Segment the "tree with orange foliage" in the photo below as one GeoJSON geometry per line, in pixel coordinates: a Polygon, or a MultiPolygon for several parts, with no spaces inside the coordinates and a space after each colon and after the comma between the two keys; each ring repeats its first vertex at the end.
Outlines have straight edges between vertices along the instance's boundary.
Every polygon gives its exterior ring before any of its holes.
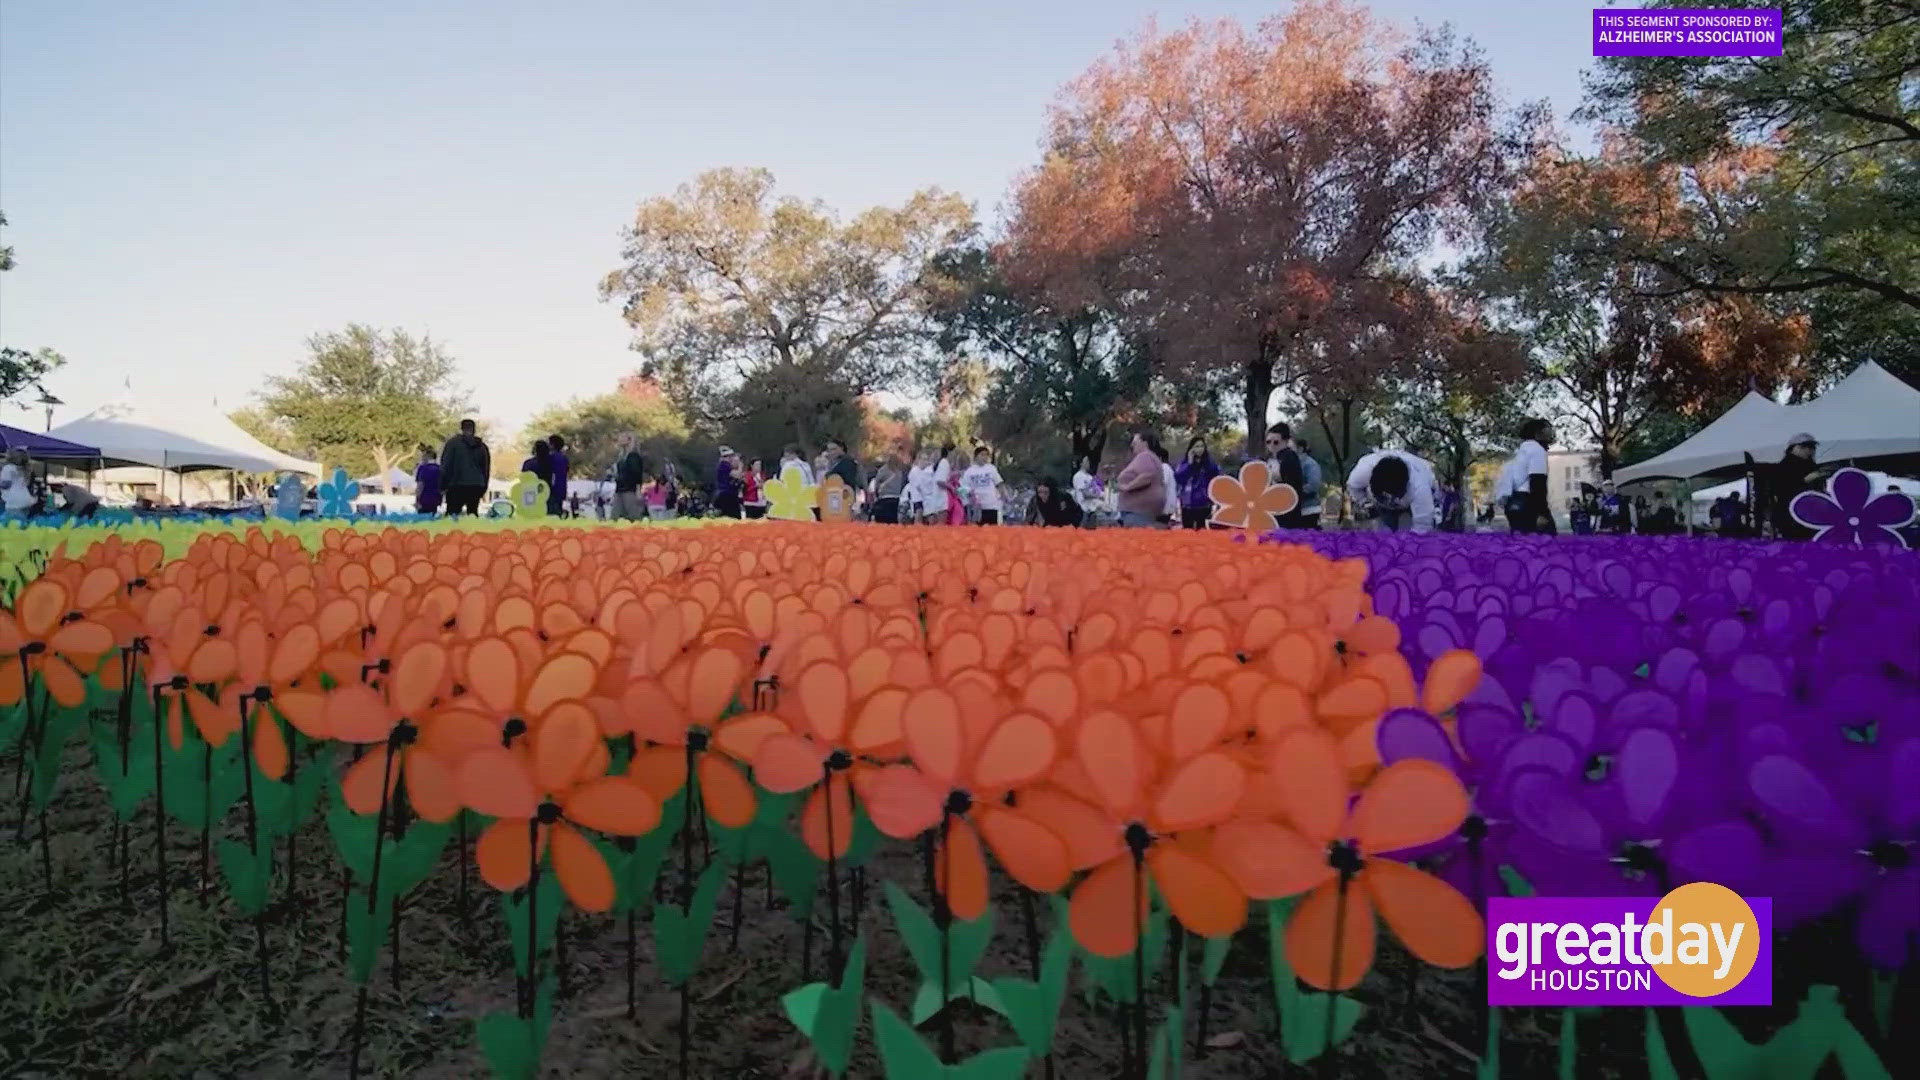
{"type": "Polygon", "coordinates": [[[1659,269],[1584,239],[1603,221],[1605,232],[1628,243],[1651,242],[1685,228],[1687,191],[1732,192],[1739,170],[1729,162],[1715,172],[1646,164],[1617,136],[1594,158],[1552,150],[1538,158],[1512,201],[1490,216],[1483,249],[1467,262],[1464,275],[1509,328],[1525,334],[1533,345],[1535,369],[1556,405],[1583,428],[1599,452],[1602,475],[1610,475],[1627,443],[1661,410],[1701,418],[1729,405],[1750,387],[1768,393],[1809,388],[1817,374],[1809,362],[1809,322],[1803,313],[1768,308],[1760,297],[1683,294],[1661,288],[1659,269]]]}
{"type": "Polygon", "coordinates": [[[1270,398],[1344,357],[1318,336],[1332,317],[1371,306],[1375,281],[1500,196],[1531,139],[1531,109],[1504,123],[1485,63],[1442,32],[1426,32],[1395,51],[1389,32],[1362,9],[1334,0],[1310,0],[1248,32],[1236,23],[1194,24],[1168,36],[1149,31],[1076,79],[1051,117],[1048,158],[1018,184],[1008,244],[1016,278],[1042,284],[1063,307],[1102,301],[1116,303],[1177,379],[1229,373],[1238,386],[1252,443],[1265,429],[1270,398]]]}

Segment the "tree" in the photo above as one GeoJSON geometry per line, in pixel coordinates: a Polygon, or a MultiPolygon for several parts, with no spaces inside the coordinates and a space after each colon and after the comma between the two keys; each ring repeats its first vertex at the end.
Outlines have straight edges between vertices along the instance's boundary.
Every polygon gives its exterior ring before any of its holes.
{"type": "MultiPolygon", "coordinates": [[[[527,444],[557,433],[567,439],[571,476],[582,479],[599,478],[613,465],[618,455],[617,438],[626,431],[636,434],[643,457],[656,463],[676,454],[691,434],[685,420],[662,395],[649,398],[619,391],[588,398],[575,399],[543,409],[531,418],[520,440],[527,444]]],[[[504,448],[495,447],[495,456],[499,458],[504,448]]]]}
{"type": "MultiPolygon", "coordinates": [[[[47,375],[65,364],[64,357],[53,349],[44,347],[35,351],[13,348],[0,348],[0,403],[10,402],[17,395],[28,390],[37,390],[45,394],[41,381],[47,375]]],[[[8,271],[16,266],[12,246],[0,246],[0,271],[8,271]]],[[[4,214],[0,214],[0,228],[6,225],[4,214]]]]}
{"type": "Polygon", "coordinates": [[[1229,375],[1239,390],[1252,451],[1257,446],[1272,395],[1314,374],[1316,359],[1339,354],[1314,338],[1324,318],[1367,305],[1372,282],[1407,262],[1500,195],[1532,139],[1532,110],[1503,125],[1485,62],[1438,31],[1390,53],[1387,33],[1358,8],[1332,0],[1310,0],[1247,33],[1234,23],[1196,24],[1164,38],[1150,31],[1076,80],[1051,119],[1048,158],[1016,189],[1009,241],[1016,265],[1039,273],[1062,303],[1115,301],[1177,379],[1229,375]]]}
{"type": "Polygon", "coordinates": [[[1534,345],[1534,374],[1549,388],[1550,404],[1581,427],[1599,453],[1602,476],[1610,474],[1641,427],[1662,410],[1704,416],[1731,404],[1750,387],[1769,394],[1811,387],[1816,373],[1809,361],[1807,320],[1803,313],[1766,307],[1757,297],[1682,295],[1657,288],[1658,268],[1568,239],[1585,222],[1610,220],[1609,233],[1624,238],[1659,236],[1672,227],[1672,210],[1691,183],[1716,181],[1702,174],[1689,181],[1675,168],[1649,166],[1624,150],[1615,138],[1594,158],[1579,157],[1556,150],[1542,155],[1512,200],[1489,215],[1482,248],[1464,264],[1462,277],[1507,329],[1523,334],[1534,345]]]}
{"type": "Polygon", "coordinates": [[[669,197],[646,201],[624,235],[623,264],[601,282],[602,299],[617,300],[635,336],[631,346],[645,357],[642,374],[658,380],[694,420],[717,423],[742,418],[756,407],[770,405],[782,410],[776,421],[804,446],[813,447],[820,416],[873,390],[892,389],[918,369],[915,360],[930,336],[924,313],[933,256],[972,232],[972,211],[960,197],[934,189],[921,190],[899,207],[872,207],[844,223],[820,204],[775,197],[773,176],[765,170],[718,169],[704,173],[669,197]]]}
{"type": "Polygon", "coordinates": [[[381,331],[354,323],[343,331],[317,335],[308,340],[309,355],[293,377],[271,377],[259,398],[259,418],[266,431],[284,430],[293,443],[288,451],[318,460],[325,466],[341,465],[357,476],[372,472],[384,461],[404,460],[420,442],[437,448],[470,408],[464,392],[455,385],[455,361],[430,339],[413,337],[403,330],[381,331]]]}
{"type": "Polygon", "coordinates": [[[1091,305],[1057,307],[1044,289],[1014,285],[998,262],[999,255],[983,247],[971,246],[944,251],[935,261],[939,276],[947,285],[933,305],[943,351],[965,350],[988,361],[990,382],[983,414],[983,434],[1006,451],[1018,442],[1035,463],[1086,458],[1100,461],[1116,417],[1148,394],[1149,367],[1145,350],[1125,333],[1113,313],[1091,305]],[[1047,449],[1064,435],[1068,444],[1047,449]]]}
{"type": "MultiPolygon", "coordinates": [[[[1605,57],[1590,76],[1583,116],[1622,128],[1639,158],[1650,166],[1708,171],[1745,162],[1734,182],[1694,189],[1674,208],[1677,227],[1657,233],[1612,234],[1600,220],[1576,241],[1606,246],[1617,256],[1656,271],[1644,287],[1652,295],[1777,296],[1830,292],[1853,293],[1883,304],[1920,312],[1920,172],[1912,165],[1920,148],[1920,117],[1912,87],[1920,66],[1920,6],[1910,0],[1782,0],[1784,42],[1780,57],[1605,57]]],[[[1711,0],[1705,7],[1741,7],[1746,0],[1711,0]]]]}

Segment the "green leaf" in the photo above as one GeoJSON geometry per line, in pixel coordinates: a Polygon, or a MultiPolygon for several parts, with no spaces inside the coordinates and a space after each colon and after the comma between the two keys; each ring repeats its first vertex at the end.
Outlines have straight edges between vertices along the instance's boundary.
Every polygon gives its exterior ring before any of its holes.
{"type": "Polygon", "coordinates": [[[864,866],[879,847],[882,836],[864,809],[856,804],[853,831],[848,843],[848,851],[837,861],[841,868],[848,869],[864,866]]]}
{"type": "Polygon", "coordinates": [[[14,745],[24,734],[26,726],[27,706],[24,698],[19,704],[0,710],[0,754],[10,751],[14,745]]]}
{"type": "MultiPolygon", "coordinates": [[[[942,936],[933,917],[894,882],[887,881],[884,889],[897,926],[924,980],[938,985],[942,970],[942,936]]],[[[969,985],[968,980],[991,940],[993,928],[993,910],[990,906],[978,919],[950,923],[946,940],[946,969],[950,976],[947,992],[949,999],[969,985]]]]}
{"type": "Polygon", "coordinates": [[[527,907],[530,896],[536,901],[533,932],[537,938],[538,951],[542,956],[552,947],[563,897],[555,874],[542,872],[536,889],[531,893],[525,888],[501,895],[503,915],[507,922],[517,975],[523,978],[528,976],[530,944],[527,907]]]}
{"type": "Polygon", "coordinates": [[[495,1012],[484,1016],[476,1023],[476,1034],[489,1069],[496,1080],[534,1080],[538,1066],[538,1056],[531,1023],[509,1012],[495,1012]]]}
{"type": "Polygon", "coordinates": [[[943,1065],[932,1049],[903,1021],[884,1005],[874,1001],[871,1012],[885,1075],[890,1080],[1016,1080],[1024,1076],[1030,1054],[1024,1046],[989,1050],[957,1065],[943,1065]]]}
{"type": "Polygon", "coordinates": [[[1489,1008],[1487,1041],[1482,1058],[1476,1070],[1476,1080],[1501,1080],[1500,1051],[1500,1028],[1501,1010],[1497,1008],[1489,1008]]]}
{"type": "Polygon", "coordinates": [[[1749,1075],[1757,1066],[1763,1049],[1746,1041],[1718,1009],[1709,1006],[1682,1008],[1682,1017],[1695,1053],[1699,1058],[1709,1080],[1728,1080],[1749,1075]]]}
{"type": "Polygon", "coordinates": [[[1679,1075],[1673,1063],[1655,1011],[1651,1008],[1646,1008],[1645,1016],[1644,1044],[1649,1067],[1649,1080],[1679,1080],[1679,1075]]]}
{"type": "Polygon", "coordinates": [[[621,851],[617,843],[600,845],[607,859],[617,887],[613,911],[622,912],[630,910],[645,912],[652,900],[654,886],[667,860],[673,833],[663,827],[657,827],[648,833],[634,839],[632,851],[621,851]]]}
{"type": "Polygon", "coordinates": [[[803,921],[810,917],[816,901],[819,880],[824,868],[823,862],[815,858],[802,840],[790,832],[782,832],[768,837],[767,854],[770,871],[779,892],[789,900],[793,917],[803,921]]]}
{"type": "Polygon", "coordinates": [[[272,868],[272,852],[270,846],[257,851],[239,842],[223,839],[215,845],[219,863],[237,908],[244,914],[253,915],[264,910],[268,900],[272,868]]]}
{"type": "Polygon", "coordinates": [[[388,850],[383,856],[381,889],[393,896],[402,895],[426,879],[436,869],[451,833],[451,824],[416,820],[408,827],[404,836],[397,841],[390,841],[388,850]]]}
{"type": "Polygon", "coordinates": [[[1574,1010],[1566,1007],[1562,1013],[1560,1033],[1558,1068],[1558,1080],[1574,1080],[1577,1055],[1577,1022],[1574,1010]]]}
{"type": "Polygon", "coordinates": [[[1777,1033],[1764,1049],[1764,1060],[1772,1076],[1794,1080],[1813,1077],[1830,1055],[1836,1057],[1845,1076],[1852,1080],[1880,1080],[1889,1076],[1887,1069],[1849,1020],[1839,1001],[1837,988],[1829,985],[1811,986],[1794,1021],[1777,1033]]]}
{"type": "Polygon", "coordinates": [[[326,815],[326,822],[340,858],[356,881],[364,883],[370,879],[374,845],[378,838],[376,818],[369,816],[356,814],[342,805],[333,807],[326,815]]]}
{"type": "Polygon", "coordinates": [[[1501,864],[1498,869],[1499,875],[1506,887],[1510,896],[1517,897],[1530,897],[1535,895],[1535,891],[1531,885],[1515,868],[1507,864],[1501,864]]]}
{"type": "Polygon", "coordinates": [[[1899,973],[1875,970],[1872,974],[1871,994],[1873,1019],[1880,1034],[1884,1037],[1892,1035],[1892,1007],[1900,977],[1899,973]]]}
{"type": "Polygon", "coordinates": [[[94,726],[92,734],[92,744],[97,771],[109,794],[109,800],[116,817],[123,821],[131,821],[143,800],[152,793],[154,781],[153,748],[150,738],[140,738],[137,733],[130,739],[128,759],[123,770],[120,758],[117,729],[113,723],[94,726]]]}
{"type": "Polygon", "coordinates": [[[1064,1001],[1073,952],[1071,935],[1057,928],[1051,935],[1042,955],[1040,979],[1035,981],[1006,977],[993,980],[993,986],[1003,1005],[1002,1011],[1022,1043],[1036,1055],[1043,1057],[1051,1052],[1060,1009],[1064,1001]]]}
{"type": "Polygon", "coordinates": [[[1203,984],[1209,986],[1214,985],[1223,966],[1231,947],[1233,935],[1227,935],[1215,938],[1205,938],[1201,969],[1201,979],[1203,984]]]}
{"type": "Polygon", "coordinates": [[[707,866],[701,875],[687,911],[683,913],[677,905],[661,904],[654,909],[651,920],[654,935],[657,961],[669,983],[679,985],[691,979],[698,969],[706,938],[714,917],[719,895],[726,881],[728,869],[723,863],[716,861],[707,866]]]}
{"type": "Polygon", "coordinates": [[[861,1017],[860,1003],[864,995],[865,942],[862,934],[855,939],[837,988],[824,983],[814,983],[791,992],[782,999],[782,1006],[791,1022],[808,1036],[820,1064],[835,1076],[843,1074],[847,1068],[861,1017]]]}
{"type": "Polygon", "coordinates": [[[355,983],[364,984],[370,978],[382,945],[387,937],[392,917],[392,905],[389,897],[381,897],[372,911],[368,910],[367,894],[364,888],[357,888],[351,891],[347,899],[347,921],[349,952],[349,975],[355,983]]]}
{"type": "Polygon", "coordinates": [[[1268,914],[1271,971],[1277,1010],[1280,1018],[1282,1043],[1288,1059],[1297,1065],[1312,1060],[1326,1050],[1328,1008],[1333,1010],[1333,1043],[1337,1045],[1348,1037],[1364,1011],[1360,1003],[1345,995],[1299,990],[1293,970],[1285,954],[1285,923],[1298,898],[1269,901],[1268,914]]]}
{"type": "Polygon", "coordinates": [[[1177,1006],[1168,1008],[1167,1018],[1156,1027],[1152,1035],[1148,1074],[1149,1080],[1162,1080],[1170,1075],[1179,1077],[1182,1067],[1183,1034],[1184,1028],[1181,1009],[1177,1006]]]}
{"type": "Polygon", "coordinates": [[[206,743],[189,737],[177,753],[167,746],[163,759],[168,813],[182,824],[194,829],[200,829],[207,820],[219,821],[243,791],[244,779],[239,767],[238,738],[229,738],[225,745],[213,751],[211,767],[212,785],[206,782],[206,743]]]}
{"type": "Polygon", "coordinates": [[[916,1028],[923,1025],[944,1008],[945,1002],[969,1000],[981,1007],[1004,1016],[1007,1011],[994,986],[985,980],[971,975],[966,982],[958,984],[943,1002],[938,989],[933,981],[923,982],[916,994],[910,1020],[916,1028]]]}
{"type": "Polygon", "coordinates": [[[85,713],[80,710],[69,710],[53,706],[53,711],[42,718],[38,749],[32,764],[31,797],[33,807],[37,810],[45,809],[50,805],[57,785],[67,743],[77,726],[85,722],[85,713]]]}

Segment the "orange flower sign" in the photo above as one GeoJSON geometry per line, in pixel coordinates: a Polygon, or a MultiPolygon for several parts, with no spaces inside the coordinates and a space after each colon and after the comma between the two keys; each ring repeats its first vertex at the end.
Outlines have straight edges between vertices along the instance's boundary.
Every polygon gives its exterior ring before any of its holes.
{"type": "Polygon", "coordinates": [[[1278,518],[1292,510],[1298,504],[1298,494],[1291,485],[1270,483],[1269,469],[1264,462],[1250,461],[1243,465],[1237,479],[1223,474],[1213,478],[1207,490],[1214,506],[1210,523],[1225,528],[1265,532],[1278,528],[1278,518]]]}

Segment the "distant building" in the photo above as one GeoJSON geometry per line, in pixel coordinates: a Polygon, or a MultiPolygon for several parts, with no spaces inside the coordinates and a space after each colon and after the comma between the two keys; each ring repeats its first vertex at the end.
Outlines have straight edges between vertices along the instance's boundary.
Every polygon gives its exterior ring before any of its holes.
{"type": "Polygon", "coordinates": [[[1581,496],[1583,483],[1598,486],[1601,481],[1598,451],[1551,450],[1548,455],[1548,473],[1549,505],[1559,512],[1570,502],[1581,496]]]}

